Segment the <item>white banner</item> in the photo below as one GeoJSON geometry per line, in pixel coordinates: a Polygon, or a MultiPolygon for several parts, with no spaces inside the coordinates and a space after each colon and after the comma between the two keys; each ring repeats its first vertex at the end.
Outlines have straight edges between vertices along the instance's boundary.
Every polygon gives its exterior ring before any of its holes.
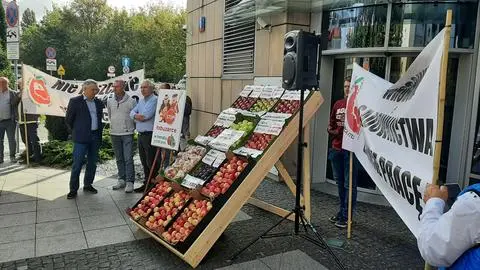
{"type": "Polygon", "coordinates": [[[178,90],[160,89],[158,92],[158,99],[155,117],[153,135],[151,144],[158,147],[177,151],[180,144],[180,138],[187,93],[185,90],[178,90]]]}
{"type": "MultiPolygon", "coordinates": [[[[25,113],[32,114],[40,114],[60,116],[65,116],[66,110],[68,105],[69,99],[82,94],[81,87],[83,81],[79,81],[63,80],[49,75],[39,70],[27,65],[23,65],[23,94],[22,98],[25,113]]],[[[118,79],[123,79],[126,83],[125,89],[126,93],[137,100],[141,97],[140,84],[144,79],[144,70],[140,70],[104,81],[98,82],[99,92],[96,97],[104,101],[109,95],[113,93],[113,82],[118,79]]],[[[104,113],[104,121],[108,121],[108,116],[105,108],[104,113]]]]}
{"type": "Polygon", "coordinates": [[[419,222],[418,218],[424,206],[423,194],[427,184],[432,182],[434,149],[436,134],[438,90],[439,86],[441,61],[443,50],[443,36],[445,31],[441,31],[434,40],[432,40],[411,65],[404,76],[394,85],[354,64],[345,118],[345,128],[343,136],[343,148],[354,152],[360,162],[369,174],[377,186],[414,235],[418,234],[419,222]]]}

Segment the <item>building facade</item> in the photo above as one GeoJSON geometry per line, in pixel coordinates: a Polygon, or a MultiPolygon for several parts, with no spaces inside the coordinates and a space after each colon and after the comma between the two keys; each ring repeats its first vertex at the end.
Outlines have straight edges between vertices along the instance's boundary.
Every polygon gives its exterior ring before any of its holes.
{"type": "MultiPolygon", "coordinates": [[[[192,135],[205,133],[213,123],[220,112],[231,104],[246,84],[281,84],[283,57],[283,35],[289,31],[300,29],[322,34],[323,39],[320,72],[320,89],[325,100],[312,123],[312,186],[322,191],[335,194],[336,190],[327,156],[329,138],[326,132],[331,105],[343,96],[343,79],[351,74],[353,61],[379,76],[393,82],[402,76],[418,54],[443,27],[447,9],[453,9],[453,20],[448,69],[445,115],[440,177],[443,182],[456,182],[463,186],[480,181],[480,113],[478,109],[480,88],[479,45],[479,1],[388,1],[378,0],[356,1],[311,1],[187,0],[188,19],[187,26],[187,88],[193,100],[192,135]]],[[[366,172],[362,169],[359,180],[359,200],[384,203],[384,199],[366,172]]],[[[283,158],[289,171],[295,172],[295,150],[293,146],[283,158]]]]}

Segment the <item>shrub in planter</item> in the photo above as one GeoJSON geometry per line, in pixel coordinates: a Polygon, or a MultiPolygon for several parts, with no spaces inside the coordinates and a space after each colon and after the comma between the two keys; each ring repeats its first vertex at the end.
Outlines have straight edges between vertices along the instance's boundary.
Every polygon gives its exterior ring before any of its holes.
{"type": "Polygon", "coordinates": [[[54,116],[46,116],[45,126],[49,133],[48,138],[52,141],[67,141],[69,136],[68,129],[65,122],[65,118],[64,117],[54,116]]]}

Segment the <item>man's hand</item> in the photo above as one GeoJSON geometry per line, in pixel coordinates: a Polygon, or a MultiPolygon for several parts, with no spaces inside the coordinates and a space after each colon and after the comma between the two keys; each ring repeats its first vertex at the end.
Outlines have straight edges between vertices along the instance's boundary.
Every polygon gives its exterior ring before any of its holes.
{"type": "Polygon", "coordinates": [[[145,119],[145,117],[144,116],[140,114],[136,114],[134,118],[139,121],[143,122],[145,119]]]}
{"type": "Polygon", "coordinates": [[[426,189],[425,193],[424,194],[424,200],[425,204],[430,198],[439,198],[445,201],[449,200],[448,199],[448,190],[446,186],[441,186],[429,184],[426,189]]]}
{"type": "Polygon", "coordinates": [[[338,135],[338,134],[337,130],[333,129],[331,129],[333,128],[329,125],[327,129],[328,133],[332,135],[338,135]]]}

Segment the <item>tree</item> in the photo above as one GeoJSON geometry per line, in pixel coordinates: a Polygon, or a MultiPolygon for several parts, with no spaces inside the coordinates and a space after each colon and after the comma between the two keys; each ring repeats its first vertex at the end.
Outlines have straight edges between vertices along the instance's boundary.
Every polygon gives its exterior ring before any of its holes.
{"type": "Polygon", "coordinates": [[[5,14],[5,10],[3,6],[4,5],[0,5],[0,30],[1,44],[3,49],[6,49],[6,31],[7,27],[5,14]]]}
{"type": "Polygon", "coordinates": [[[27,8],[24,12],[22,16],[21,28],[24,29],[25,29],[33,25],[36,25],[36,19],[35,14],[32,9],[27,8]]]}

